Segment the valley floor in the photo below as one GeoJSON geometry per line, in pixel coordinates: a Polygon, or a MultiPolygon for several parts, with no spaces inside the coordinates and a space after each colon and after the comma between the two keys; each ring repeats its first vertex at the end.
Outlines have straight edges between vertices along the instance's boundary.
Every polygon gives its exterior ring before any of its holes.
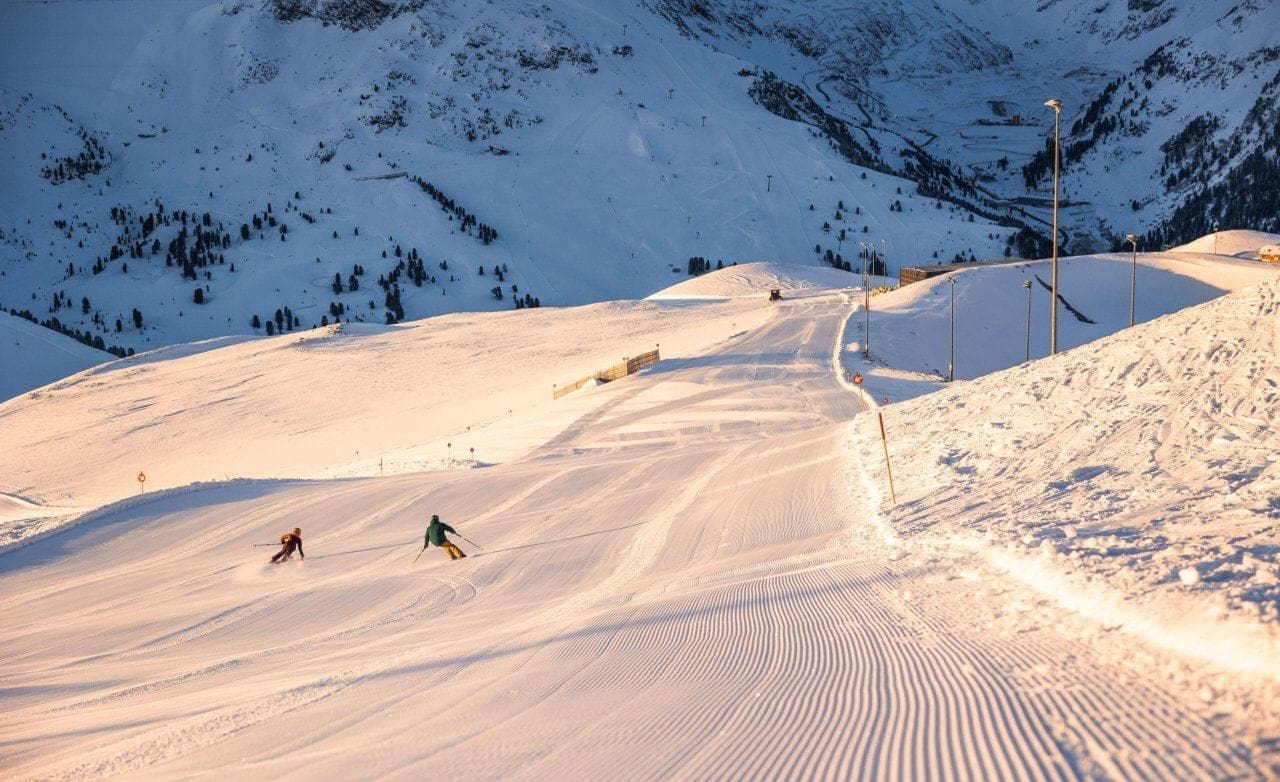
{"type": "Polygon", "coordinates": [[[666,361],[640,375],[590,391],[599,402],[548,442],[513,462],[481,469],[352,480],[237,483],[143,502],[0,556],[0,607],[7,621],[0,647],[0,770],[6,778],[256,779],[811,778],[1262,778],[1276,771],[1275,758],[1256,737],[1278,729],[1219,712],[1160,668],[1161,657],[1133,639],[1099,631],[969,559],[899,555],[881,541],[846,488],[844,438],[859,405],[831,367],[852,302],[842,292],[791,296],[771,321],[694,358],[666,361]],[[432,548],[411,568],[423,526],[433,512],[485,547],[454,563],[432,548]],[[304,529],[306,561],[267,567],[267,543],[294,525],[304,529]]]}

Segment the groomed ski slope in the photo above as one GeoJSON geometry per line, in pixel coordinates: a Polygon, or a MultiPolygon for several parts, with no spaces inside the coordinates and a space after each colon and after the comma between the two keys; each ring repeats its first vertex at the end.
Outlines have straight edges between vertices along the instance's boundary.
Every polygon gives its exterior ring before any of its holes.
{"type": "MultiPolygon", "coordinates": [[[[845,443],[871,424],[831,363],[854,305],[851,292],[802,290],[790,293],[761,325],[639,375],[568,397],[577,414],[522,456],[486,468],[328,481],[265,480],[212,486],[122,503],[63,532],[0,555],[4,713],[0,720],[0,771],[12,778],[248,779],[841,778],[1264,778],[1276,772],[1270,742],[1280,725],[1264,708],[1222,710],[1180,659],[1062,610],[977,557],[945,556],[884,541],[874,500],[849,491],[845,443]],[[433,549],[409,567],[429,514],[436,512],[486,549],[454,563],[433,549]],[[276,534],[301,525],[309,559],[273,568],[264,564],[276,534]]],[[[1261,706],[1275,703],[1272,684],[1236,678],[1261,706]]]]}

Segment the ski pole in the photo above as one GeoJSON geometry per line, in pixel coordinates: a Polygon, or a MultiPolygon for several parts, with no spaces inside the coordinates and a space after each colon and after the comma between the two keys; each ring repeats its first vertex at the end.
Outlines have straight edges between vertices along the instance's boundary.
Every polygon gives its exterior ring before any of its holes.
{"type": "Polygon", "coordinates": [[[484,547],[471,541],[460,534],[455,532],[456,535],[461,539],[481,550],[485,550],[484,547]]]}
{"type": "Polygon", "coordinates": [[[253,544],[254,547],[261,547],[278,546],[283,544],[277,543],[271,543],[269,544],[253,544]]]}
{"type": "Polygon", "coordinates": [[[421,551],[420,551],[411,564],[411,568],[416,563],[426,549],[425,545],[421,551]]]}

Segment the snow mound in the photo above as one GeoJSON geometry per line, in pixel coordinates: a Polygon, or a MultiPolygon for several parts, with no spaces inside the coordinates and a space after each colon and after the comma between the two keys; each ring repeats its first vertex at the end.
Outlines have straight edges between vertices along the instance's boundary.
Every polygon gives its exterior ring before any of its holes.
{"type": "Polygon", "coordinates": [[[1257,260],[1259,247],[1280,242],[1280,235],[1260,231],[1246,230],[1227,230],[1208,234],[1183,245],[1172,248],[1168,252],[1185,253],[1208,253],[1257,260]]]}
{"type": "Polygon", "coordinates": [[[0,367],[4,368],[0,375],[0,401],[17,396],[93,366],[114,360],[111,354],[84,345],[69,337],[11,314],[0,312],[0,367]]]}
{"type": "MultiPolygon", "coordinates": [[[[1280,516],[1280,462],[1275,447],[1280,419],[1280,280],[1274,279],[1055,356],[897,405],[885,410],[899,503],[882,511],[888,530],[908,542],[943,542],[986,552],[994,562],[1076,610],[1160,643],[1241,670],[1280,678],[1280,598],[1277,527],[1280,516]]],[[[851,432],[852,460],[865,466],[870,481],[851,490],[875,504],[885,483],[878,429],[857,423],[851,432]]]]}
{"type": "Polygon", "coordinates": [[[768,262],[757,262],[731,266],[713,271],[673,285],[647,297],[649,300],[704,299],[727,299],[767,295],[772,288],[784,291],[804,291],[838,289],[855,286],[861,278],[849,273],[828,267],[818,267],[768,262]]]}

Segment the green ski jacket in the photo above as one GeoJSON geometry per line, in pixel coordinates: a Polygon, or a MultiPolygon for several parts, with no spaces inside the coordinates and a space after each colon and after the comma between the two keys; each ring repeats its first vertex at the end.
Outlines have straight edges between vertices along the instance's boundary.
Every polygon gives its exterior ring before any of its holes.
{"type": "Polygon", "coordinates": [[[424,547],[431,545],[441,546],[446,542],[445,533],[450,533],[457,534],[455,530],[450,526],[437,520],[433,520],[429,525],[426,531],[424,542],[424,547]]]}

